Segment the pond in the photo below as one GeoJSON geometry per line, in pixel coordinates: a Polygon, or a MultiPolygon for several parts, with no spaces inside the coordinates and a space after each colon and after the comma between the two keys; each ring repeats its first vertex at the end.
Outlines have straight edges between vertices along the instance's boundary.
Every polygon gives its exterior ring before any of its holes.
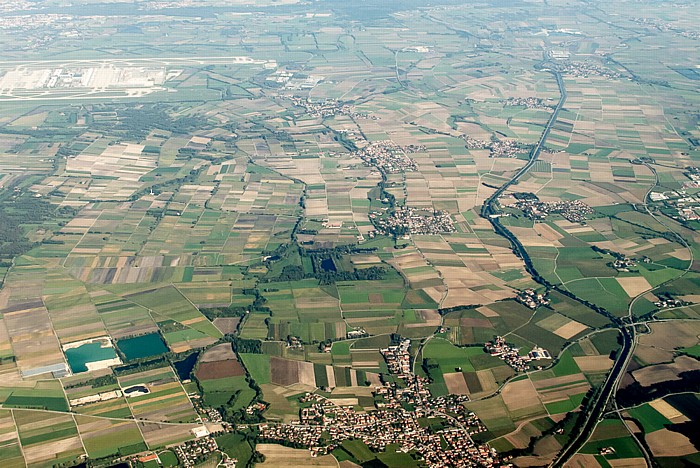
{"type": "Polygon", "coordinates": [[[149,389],[143,385],[134,385],[123,390],[124,395],[128,397],[133,396],[138,396],[150,393],[149,389]]]}
{"type": "Polygon", "coordinates": [[[126,360],[130,360],[148,357],[166,353],[168,350],[158,332],[149,334],[131,338],[119,340],[117,344],[118,349],[124,354],[126,360]]]}
{"type": "Polygon", "coordinates": [[[178,376],[181,381],[187,380],[191,378],[191,373],[197,361],[199,353],[197,352],[191,354],[184,359],[180,361],[174,362],[174,366],[178,376]]]}
{"type": "Polygon", "coordinates": [[[324,258],[321,263],[321,267],[324,271],[329,272],[336,272],[337,270],[336,266],[332,258],[324,258]]]}
{"type": "Polygon", "coordinates": [[[103,347],[101,341],[94,341],[96,342],[86,343],[74,348],[67,349],[64,351],[69,365],[73,373],[77,373],[84,372],[88,370],[87,364],[94,362],[112,359],[117,357],[114,347],[108,346],[103,347]]]}

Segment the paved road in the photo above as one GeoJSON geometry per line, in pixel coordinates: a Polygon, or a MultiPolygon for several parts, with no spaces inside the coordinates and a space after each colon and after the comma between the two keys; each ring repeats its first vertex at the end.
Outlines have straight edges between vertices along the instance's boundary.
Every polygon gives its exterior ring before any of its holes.
{"type": "Polygon", "coordinates": [[[495,207],[498,198],[512,185],[516,183],[534,165],[538,158],[552,128],[558,117],[558,115],[565,103],[567,98],[567,94],[561,74],[557,71],[551,69],[551,72],[556,78],[560,93],[560,98],[558,103],[549,119],[543,132],[536,146],[531,150],[528,161],[513,177],[494,192],[483,204],[481,213],[483,217],[490,218],[491,215],[496,215],[498,212],[495,207]]]}
{"type": "Polygon", "coordinates": [[[618,378],[626,369],[632,356],[634,337],[634,328],[631,326],[631,333],[626,327],[620,328],[623,338],[623,346],[617,357],[616,361],[605,382],[601,388],[593,398],[597,398],[590,409],[586,413],[584,422],[574,437],[570,440],[568,445],[563,449],[555,460],[549,465],[555,467],[562,466],[574,456],[588,440],[593,431],[604,414],[604,411],[617,386],[618,378]]]}
{"type": "MultiPolygon", "coordinates": [[[[551,466],[563,466],[587,441],[602,416],[610,398],[614,394],[619,377],[626,368],[632,355],[635,331],[633,327],[628,328],[618,320],[613,321],[619,328],[623,338],[623,345],[618,355],[615,363],[602,387],[595,393],[589,407],[586,412],[584,422],[578,429],[574,431],[575,435],[552,463],[551,466]]],[[[556,78],[560,93],[560,98],[537,144],[530,153],[528,162],[507,182],[495,191],[482,205],[481,216],[489,220],[497,233],[508,239],[511,243],[515,252],[523,259],[527,271],[538,281],[542,282],[545,286],[553,287],[540,276],[539,276],[520,241],[500,222],[499,216],[498,198],[510,187],[518,182],[536,162],[551,130],[557,119],[560,111],[566,102],[567,94],[563,79],[560,73],[555,70],[549,70],[556,78]]]]}

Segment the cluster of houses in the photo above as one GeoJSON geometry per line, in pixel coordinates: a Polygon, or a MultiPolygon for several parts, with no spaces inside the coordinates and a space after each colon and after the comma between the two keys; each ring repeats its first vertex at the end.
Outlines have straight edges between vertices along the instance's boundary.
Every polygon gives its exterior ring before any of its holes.
{"type": "Polygon", "coordinates": [[[254,402],[246,408],[245,412],[249,415],[255,414],[256,412],[260,413],[264,412],[267,407],[268,406],[264,403],[260,402],[254,402]]]}
{"type": "Polygon", "coordinates": [[[286,342],[286,346],[288,349],[299,350],[303,350],[303,343],[300,338],[301,337],[291,335],[289,337],[288,335],[286,342]]]}
{"type": "Polygon", "coordinates": [[[528,307],[533,310],[537,309],[540,306],[545,306],[550,304],[550,300],[546,296],[546,294],[536,292],[533,288],[527,288],[526,290],[520,291],[516,297],[516,301],[528,307]]]}
{"type": "Polygon", "coordinates": [[[688,304],[687,302],[674,298],[670,296],[663,296],[658,298],[658,300],[654,304],[657,308],[664,309],[673,308],[683,306],[688,304]]]}
{"type": "Polygon", "coordinates": [[[621,272],[629,272],[631,268],[636,267],[637,263],[635,259],[628,258],[624,256],[619,257],[621,258],[616,258],[612,263],[612,267],[621,272]]]}
{"type": "Polygon", "coordinates": [[[188,441],[174,448],[175,453],[182,464],[186,467],[193,467],[203,460],[211,453],[218,451],[218,447],[214,438],[210,436],[205,436],[188,441]]]}
{"type": "Polygon", "coordinates": [[[219,410],[205,404],[202,400],[201,395],[195,392],[193,392],[188,394],[189,397],[202,422],[220,423],[224,423],[222,416],[219,410]]]}
{"type": "Polygon", "coordinates": [[[484,347],[485,351],[492,355],[502,360],[517,372],[524,372],[530,369],[530,362],[542,359],[551,359],[549,352],[536,346],[531,352],[526,355],[521,355],[518,348],[508,344],[504,337],[500,336],[496,336],[494,340],[486,343],[484,347]]]}
{"type": "Polygon", "coordinates": [[[396,375],[400,378],[405,378],[410,375],[412,375],[411,363],[411,359],[409,351],[410,347],[410,339],[403,339],[398,345],[390,346],[386,348],[380,349],[380,351],[386,362],[389,372],[396,375]]]}

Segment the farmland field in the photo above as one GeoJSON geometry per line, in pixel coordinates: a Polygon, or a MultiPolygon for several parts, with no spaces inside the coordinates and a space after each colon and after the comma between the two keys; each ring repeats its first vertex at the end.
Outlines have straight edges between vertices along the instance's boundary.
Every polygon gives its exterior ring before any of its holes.
{"type": "Polygon", "coordinates": [[[454,464],[536,466],[687,466],[700,463],[697,383],[700,376],[700,92],[698,2],[569,0],[463,2],[452,0],[392,2],[175,0],[170,2],[19,0],[0,3],[0,422],[0,466],[144,465],[222,466],[232,457],[238,466],[442,466],[447,459],[454,464]]]}

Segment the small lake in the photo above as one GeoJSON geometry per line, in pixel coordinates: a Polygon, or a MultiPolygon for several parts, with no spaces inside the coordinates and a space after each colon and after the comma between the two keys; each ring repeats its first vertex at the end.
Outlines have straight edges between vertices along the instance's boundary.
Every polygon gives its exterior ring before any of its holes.
{"type": "Polygon", "coordinates": [[[78,347],[68,349],[64,351],[69,365],[73,373],[78,373],[87,371],[88,369],[86,365],[88,363],[116,358],[117,356],[113,347],[102,347],[100,342],[93,342],[91,343],[85,343],[78,347]]]}
{"type": "Polygon", "coordinates": [[[168,349],[158,333],[153,333],[132,338],[124,339],[118,341],[117,344],[118,349],[124,354],[126,360],[130,360],[149,357],[165,353],[169,350],[168,349]]]}
{"type": "Polygon", "coordinates": [[[124,395],[128,397],[137,395],[136,396],[150,393],[149,389],[146,387],[142,385],[136,385],[124,389],[123,391],[124,395]]]}
{"type": "Polygon", "coordinates": [[[321,263],[321,267],[324,271],[329,272],[336,272],[337,270],[336,266],[332,258],[324,258],[321,263]]]}
{"type": "Polygon", "coordinates": [[[196,352],[191,354],[184,359],[173,363],[178,376],[181,381],[187,380],[191,378],[191,373],[197,361],[199,354],[200,353],[196,352]]]}

